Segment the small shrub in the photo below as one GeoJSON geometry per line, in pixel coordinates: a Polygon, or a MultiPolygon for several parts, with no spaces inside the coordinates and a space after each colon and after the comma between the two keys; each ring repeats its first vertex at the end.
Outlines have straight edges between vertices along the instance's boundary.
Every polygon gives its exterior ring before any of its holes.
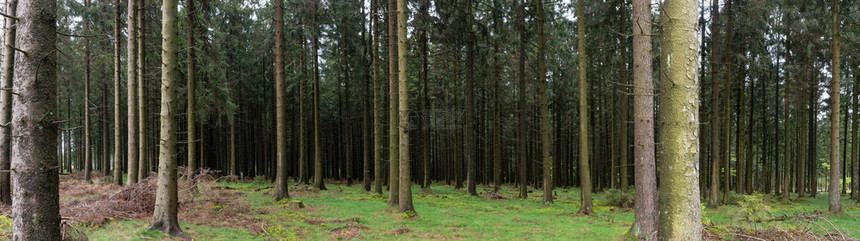
{"type": "Polygon", "coordinates": [[[626,191],[622,191],[618,189],[608,189],[604,195],[604,201],[603,206],[612,206],[622,208],[633,208],[635,203],[634,192],[631,188],[626,191]]]}
{"type": "Polygon", "coordinates": [[[726,198],[726,204],[733,205],[739,205],[739,203],[743,201],[745,197],[745,195],[737,193],[733,191],[730,191],[728,196],[724,198],[726,198]]]}
{"type": "Polygon", "coordinates": [[[739,206],[741,207],[740,211],[746,221],[751,222],[760,222],[765,220],[769,214],[772,208],[767,204],[768,201],[764,195],[757,193],[750,195],[744,195],[743,200],[738,202],[739,206]]]}
{"type": "Polygon", "coordinates": [[[0,239],[5,240],[11,240],[12,236],[12,220],[8,217],[4,215],[0,215],[0,239]]]}

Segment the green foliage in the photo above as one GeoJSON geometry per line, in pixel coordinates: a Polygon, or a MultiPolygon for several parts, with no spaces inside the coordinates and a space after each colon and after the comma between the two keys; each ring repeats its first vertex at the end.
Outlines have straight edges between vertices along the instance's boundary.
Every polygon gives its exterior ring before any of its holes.
{"type": "Polygon", "coordinates": [[[751,222],[759,222],[763,221],[767,218],[773,208],[768,205],[768,199],[763,195],[758,193],[755,193],[750,195],[744,195],[743,200],[738,202],[739,206],[741,207],[740,211],[746,221],[751,222]]]}
{"type": "Polygon", "coordinates": [[[726,201],[725,199],[726,204],[735,205],[739,205],[739,203],[745,199],[745,195],[737,193],[733,191],[730,191],[728,197],[726,197],[726,201]]]}
{"type": "Polygon", "coordinates": [[[12,220],[8,217],[4,215],[0,215],[0,239],[5,240],[11,240],[12,232],[12,220]]]}
{"type": "Polygon", "coordinates": [[[633,189],[629,189],[625,191],[621,191],[620,189],[608,189],[605,193],[603,199],[603,205],[607,206],[611,206],[623,208],[633,208],[635,203],[635,199],[634,195],[635,193],[633,189]]]}

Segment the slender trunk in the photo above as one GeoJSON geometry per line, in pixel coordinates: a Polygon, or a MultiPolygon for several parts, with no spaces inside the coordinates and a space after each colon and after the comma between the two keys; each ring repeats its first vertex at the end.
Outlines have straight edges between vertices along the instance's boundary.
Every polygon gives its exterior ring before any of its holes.
{"type": "MultiPolygon", "coordinates": [[[[421,41],[423,93],[424,115],[422,119],[423,123],[422,134],[423,141],[422,146],[423,177],[423,188],[428,189],[432,182],[431,178],[430,155],[430,110],[429,87],[429,77],[428,79],[429,63],[428,58],[429,33],[428,28],[425,27],[420,35],[421,41]]],[[[430,21],[429,11],[430,5],[430,0],[422,1],[421,14],[423,21],[430,21]]]]}
{"type": "Polygon", "coordinates": [[[177,124],[174,117],[177,110],[175,101],[178,81],[178,47],[177,24],[177,0],[164,0],[162,10],[162,58],[161,95],[159,164],[155,205],[149,230],[158,230],[172,236],[184,237],[177,218],[178,211],[177,170],[177,155],[176,140],[177,124]]]}
{"type": "Polygon", "coordinates": [[[585,22],[583,0],[578,0],[576,9],[578,34],[579,76],[579,94],[580,142],[580,158],[579,163],[581,190],[581,206],[579,213],[588,215],[592,213],[593,204],[592,203],[592,183],[589,166],[588,133],[587,85],[586,64],[586,59],[585,22]]]}
{"type": "Polygon", "coordinates": [[[632,27],[633,35],[634,119],[634,156],[635,216],[631,230],[638,240],[655,240],[657,236],[657,226],[658,218],[657,205],[654,130],[654,90],[652,75],[651,9],[649,0],[633,0],[632,27]]]}
{"type": "Polygon", "coordinates": [[[553,202],[552,188],[552,165],[550,153],[549,120],[547,93],[546,69],[545,64],[545,48],[544,23],[543,0],[536,0],[537,21],[536,32],[538,40],[538,52],[537,56],[539,92],[540,106],[540,112],[541,120],[540,125],[542,168],[543,166],[543,203],[548,204],[553,202]]]}
{"type": "MultiPolygon", "coordinates": [[[[852,100],[853,103],[851,135],[852,142],[852,147],[850,163],[852,163],[851,180],[851,199],[860,200],[860,193],[858,193],[858,189],[860,186],[857,178],[860,173],[860,164],[858,155],[860,151],[860,139],[858,139],[858,118],[860,109],[860,105],[858,97],[860,93],[860,82],[855,81],[852,85],[853,85],[852,100]]],[[[855,68],[853,74],[854,79],[856,80],[858,77],[856,66],[858,66],[855,59],[854,64],[855,68]]]]}
{"type": "MultiPolygon", "coordinates": [[[[660,133],[660,149],[661,156],[660,185],[659,240],[702,240],[701,208],[698,181],[699,138],[697,134],[699,130],[698,109],[699,96],[697,91],[689,91],[699,89],[697,56],[699,52],[696,26],[698,21],[696,0],[668,0],[662,5],[661,25],[663,26],[660,57],[663,79],[660,83],[661,124],[660,133]]],[[[719,158],[712,161],[718,162],[719,158]]]]}
{"type": "Polygon", "coordinates": [[[388,204],[392,206],[398,205],[399,195],[399,153],[398,116],[398,94],[397,67],[398,61],[396,60],[397,56],[397,30],[397,11],[396,0],[388,0],[388,21],[389,67],[389,145],[389,197],[388,204]]]}
{"type": "Polygon", "coordinates": [[[129,184],[137,183],[138,173],[138,162],[139,158],[138,139],[138,108],[137,91],[138,87],[137,68],[137,44],[136,40],[137,32],[137,0],[129,0],[127,4],[128,5],[127,24],[128,32],[127,45],[127,106],[128,110],[127,123],[128,127],[127,132],[127,157],[128,161],[127,170],[127,176],[129,184]]]}
{"type": "MultiPolygon", "coordinates": [[[[12,129],[10,124],[12,120],[12,100],[13,96],[11,90],[13,86],[15,54],[15,50],[11,47],[16,45],[16,20],[7,18],[5,21],[5,37],[3,49],[1,70],[2,74],[2,80],[0,80],[0,124],[4,124],[0,128],[0,202],[8,205],[12,205],[12,199],[10,171],[12,159],[11,138],[12,129]]],[[[5,8],[6,15],[11,16],[16,16],[17,0],[7,0],[5,8]]]]}
{"type": "Polygon", "coordinates": [[[194,0],[186,0],[186,20],[188,26],[186,27],[187,57],[186,61],[187,69],[187,88],[187,108],[186,112],[187,120],[187,150],[188,174],[187,176],[190,180],[194,178],[198,169],[196,147],[197,142],[196,125],[196,93],[195,46],[194,28],[196,27],[195,20],[196,9],[194,4],[194,0]]]}
{"type": "Polygon", "coordinates": [[[123,185],[123,165],[122,167],[123,161],[122,156],[123,152],[122,145],[122,135],[120,101],[121,92],[120,85],[120,73],[121,69],[120,60],[120,44],[121,24],[120,19],[121,5],[120,0],[115,0],[114,31],[114,151],[113,159],[114,165],[113,178],[113,182],[118,185],[123,185]]]}
{"type": "Polygon", "coordinates": [[[298,32],[300,49],[299,58],[299,66],[300,76],[297,80],[298,82],[298,90],[299,94],[298,101],[299,116],[298,139],[299,144],[298,145],[298,183],[303,183],[307,184],[309,180],[308,176],[307,149],[307,138],[305,125],[307,124],[305,115],[305,82],[307,76],[305,66],[305,44],[304,25],[301,18],[300,20],[298,32]]]}
{"type": "Polygon", "coordinates": [[[286,96],[285,75],[284,36],[283,32],[284,28],[284,11],[283,0],[274,0],[275,16],[275,25],[274,29],[275,39],[275,55],[276,107],[276,143],[277,161],[275,197],[276,200],[286,199],[290,198],[289,192],[287,166],[286,139],[287,135],[286,124],[286,96]]]}
{"type": "Polygon", "coordinates": [[[15,60],[13,85],[17,93],[13,97],[12,107],[14,114],[11,124],[12,134],[15,138],[11,148],[11,176],[13,200],[11,213],[12,221],[12,240],[61,240],[59,206],[59,176],[56,170],[57,162],[57,138],[58,130],[55,99],[57,83],[56,50],[57,46],[56,19],[57,1],[47,0],[28,0],[19,2],[17,9],[17,32],[15,38],[16,47],[26,54],[19,55],[15,60]]]}
{"type": "MultiPolygon", "coordinates": [[[[85,142],[84,147],[84,165],[85,181],[91,183],[91,176],[92,168],[90,142],[90,112],[89,105],[90,83],[90,42],[88,37],[84,37],[85,66],[84,87],[84,138],[85,142]]],[[[84,30],[84,34],[89,34],[89,17],[87,17],[83,20],[84,30]]],[[[90,5],[90,0],[85,0],[84,2],[85,8],[89,9],[90,5]]]]}
{"type": "Polygon", "coordinates": [[[832,76],[830,99],[831,112],[830,155],[830,180],[828,192],[829,192],[829,212],[834,213],[842,213],[842,206],[840,201],[839,180],[840,171],[839,152],[839,140],[840,110],[840,82],[841,78],[840,41],[840,0],[833,0],[832,19],[832,63],[831,68],[832,76]]]}
{"type": "MultiPolygon", "coordinates": [[[[724,89],[724,114],[723,118],[724,122],[723,146],[723,189],[723,197],[722,201],[724,205],[728,200],[728,195],[730,188],[731,169],[730,160],[731,128],[731,111],[732,82],[734,71],[729,71],[729,68],[735,66],[730,64],[722,67],[722,76],[725,82],[724,89]]],[[[733,44],[731,43],[734,38],[733,18],[732,13],[732,0],[726,0],[726,33],[724,36],[724,52],[725,56],[721,59],[730,63],[734,63],[733,58],[733,44]]],[[[778,137],[778,125],[774,125],[777,131],[777,139],[778,137]]],[[[779,111],[777,109],[776,113],[777,119],[779,111]]]]}
{"type": "Polygon", "coordinates": [[[138,172],[138,180],[142,180],[148,176],[149,172],[149,165],[147,137],[147,124],[146,120],[147,116],[146,109],[146,95],[145,72],[145,24],[145,0],[137,0],[137,21],[140,29],[137,31],[138,55],[138,121],[138,145],[139,149],[138,172]]]}
{"type": "MultiPolygon", "coordinates": [[[[501,32],[502,26],[501,14],[498,10],[498,8],[494,8],[493,13],[494,18],[493,23],[496,30],[497,37],[493,40],[494,52],[493,59],[494,77],[495,81],[493,84],[493,136],[493,180],[494,192],[500,192],[502,182],[501,155],[501,106],[500,102],[501,96],[500,88],[501,82],[501,72],[500,55],[501,53],[499,39],[502,34],[501,32]]],[[[495,6],[499,4],[498,1],[494,1],[495,6]]]]}
{"type": "Polygon", "coordinates": [[[711,13],[711,59],[710,63],[711,85],[712,92],[711,97],[711,108],[710,112],[711,130],[710,134],[711,140],[711,160],[710,191],[708,207],[713,208],[719,205],[719,185],[721,154],[720,141],[720,118],[719,113],[721,100],[718,79],[718,73],[720,61],[717,46],[717,41],[719,33],[719,5],[718,0],[712,0],[711,13]]]}
{"type": "MultiPolygon", "coordinates": [[[[628,83],[627,70],[627,38],[621,35],[619,48],[620,50],[620,60],[619,77],[622,84],[620,93],[618,93],[620,100],[619,120],[618,122],[620,126],[619,131],[619,142],[620,174],[621,190],[626,191],[629,183],[628,176],[628,145],[629,147],[628,138],[628,95],[629,91],[627,87],[628,83]]],[[[626,33],[627,2],[626,0],[622,0],[620,17],[621,19],[619,26],[621,33],[626,33]]]]}
{"type": "Polygon", "coordinates": [[[398,41],[399,93],[398,97],[399,101],[399,155],[399,179],[399,212],[403,213],[408,216],[416,215],[412,200],[410,159],[409,152],[409,136],[407,130],[409,123],[409,109],[408,100],[409,94],[407,57],[408,53],[406,23],[408,9],[406,5],[406,0],[397,0],[397,21],[398,25],[397,30],[398,41]]]}
{"type": "Polygon", "coordinates": [[[518,68],[519,78],[518,95],[519,99],[518,104],[518,114],[519,136],[517,137],[519,151],[518,149],[519,179],[519,198],[525,199],[528,197],[527,176],[528,162],[526,153],[527,149],[527,144],[526,139],[528,135],[526,127],[526,100],[525,96],[526,92],[526,75],[525,70],[526,52],[526,29],[525,25],[526,11],[526,5],[525,0],[520,1],[519,16],[519,22],[518,24],[520,28],[519,45],[519,55],[518,68]]]}
{"type": "Polygon", "coordinates": [[[314,111],[313,115],[314,131],[314,187],[320,190],[328,190],[325,186],[323,174],[322,151],[322,142],[320,134],[320,120],[319,116],[320,112],[320,81],[319,58],[318,53],[319,47],[318,45],[320,29],[320,24],[318,20],[318,12],[321,4],[319,0],[314,1],[313,24],[314,27],[312,49],[314,60],[314,100],[313,107],[314,111]]]}
{"type": "Polygon", "coordinates": [[[467,166],[467,192],[473,196],[477,196],[476,186],[477,176],[477,161],[474,154],[474,81],[474,39],[475,37],[472,31],[473,22],[472,9],[472,4],[471,0],[466,0],[467,21],[466,32],[467,37],[466,56],[466,71],[465,110],[466,115],[464,119],[465,124],[463,129],[464,135],[464,150],[467,166]]]}
{"type": "MultiPolygon", "coordinates": [[[[374,35],[371,24],[370,28],[364,28],[365,23],[363,18],[361,23],[363,34],[369,37],[371,41],[364,41],[364,46],[365,54],[368,58],[365,63],[366,72],[365,73],[365,84],[363,92],[363,97],[364,101],[362,110],[362,131],[363,153],[363,187],[366,192],[371,192],[371,172],[372,174],[371,165],[372,160],[371,153],[371,136],[370,132],[371,118],[371,106],[370,108],[371,89],[370,85],[371,81],[371,73],[373,70],[374,65],[372,65],[375,57],[375,52],[369,48],[375,48],[374,35]]],[[[363,7],[362,7],[361,16],[365,14],[363,7]]],[[[361,6],[365,4],[365,0],[361,0],[361,6]]],[[[370,7],[373,8],[373,0],[370,7]]]]}
{"type": "Polygon", "coordinates": [[[382,134],[383,130],[382,119],[383,98],[382,89],[383,84],[379,75],[379,49],[378,42],[380,35],[378,29],[378,11],[377,0],[371,0],[371,24],[374,38],[372,38],[372,63],[371,65],[373,77],[373,88],[374,101],[373,106],[374,138],[374,192],[378,194],[382,195],[383,191],[383,182],[384,170],[382,157],[383,153],[382,141],[383,137],[382,134]]]}

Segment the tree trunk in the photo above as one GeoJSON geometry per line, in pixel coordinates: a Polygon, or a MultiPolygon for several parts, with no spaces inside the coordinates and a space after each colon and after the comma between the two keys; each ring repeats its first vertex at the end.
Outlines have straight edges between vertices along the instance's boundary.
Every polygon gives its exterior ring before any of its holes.
{"type": "Polygon", "coordinates": [[[473,196],[477,196],[476,186],[477,176],[477,161],[474,154],[474,76],[474,39],[475,37],[472,31],[473,21],[472,4],[471,0],[466,0],[467,21],[466,32],[467,40],[466,53],[466,72],[465,109],[464,126],[463,130],[464,134],[464,150],[467,166],[467,192],[473,196]]]}
{"type": "Polygon", "coordinates": [[[399,212],[403,213],[408,216],[412,216],[416,215],[412,200],[410,159],[409,152],[409,136],[407,131],[409,127],[409,109],[408,100],[409,94],[407,57],[408,53],[407,33],[406,28],[408,7],[407,9],[406,0],[397,0],[397,33],[398,41],[399,93],[398,97],[399,101],[399,162],[400,162],[399,169],[399,212]]]}
{"type": "MultiPolygon", "coordinates": [[[[629,91],[627,87],[628,83],[627,70],[627,38],[621,35],[620,40],[620,63],[619,76],[621,84],[621,90],[618,94],[620,99],[619,121],[618,122],[620,126],[619,130],[619,142],[620,174],[621,190],[626,191],[629,183],[628,176],[628,149],[629,145],[628,140],[628,95],[629,91]]],[[[627,24],[626,19],[627,0],[622,0],[620,17],[622,21],[619,22],[620,33],[626,33],[626,28],[627,24]]]]}
{"type": "Polygon", "coordinates": [[[526,139],[528,135],[526,127],[526,100],[525,96],[526,92],[526,75],[525,70],[526,52],[526,30],[525,21],[527,12],[525,0],[520,1],[519,15],[519,24],[520,29],[519,44],[519,61],[518,61],[519,84],[517,93],[519,98],[518,105],[518,114],[519,136],[517,137],[519,151],[518,149],[519,179],[519,198],[525,199],[528,197],[527,176],[528,162],[526,153],[527,149],[527,144],[526,139]]]}
{"type": "MultiPolygon", "coordinates": [[[[429,54],[428,50],[429,40],[429,28],[425,27],[422,32],[420,37],[421,39],[422,62],[423,98],[424,111],[422,121],[423,131],[422,135],[423,141],[422,146],[423,150],[422,154],[423,170],[423,183],[422,188],[429,189],[432,182],[430,162],[430,128],[430,110],[429,87],[429,77],[428,79],[429,63],[428,58],[429,54]]],[[[422,1],[421,14],[423,21],[430,21],[429,11],[430,5],[430,0],[422,1]]]]}
{"type": "MultiPolygon", "coordinates": [[[[91,176],[92,168],[90,142],[90,113],[89,104],[90,82],[90,44],[89,37],[84,37],[85,72],[84,81],[84,137],[85,141],[84,148],[84,167],[85,181],[91,183],[92,183],[91,176]]],[[[89,34],[89,24],[90,18],[86,17],[83,21],[84,29],[84,34],[89,34]]],[[[90,0],[85,0],[84,2],[85,8],[89,9],[90,5],[90,0]]]]}
{"type": "Polygon", "coordinates": [[[12,207],[12,240],[60,240],[59,189],[59,176],[56,170],[57,162],[57,136],[58,130],[55,99],[57,82],[56,53],[57,41],[56,20],[57,1],[47,0],[30,0],[19,2],[17,8],[17,32],[15,41],[17,49],[23,53],[15,58],[13,86],[17,92],[13,98],[13,117],[11,123],[12,135],[16,137],[12,143],[11,176],[13,200],[12,207]]]}
{"type": "Polygon", "coordinates": [[[399,155],[398,144],[399,146],[398,129],[398,94],[397,67],[398,61],[396,60],[397,38],[397,17],[397,5],[396,0],[388,0],[388,24],[389,64],[389,141],[389,197],[388,204],[392,206],[398,205],[399,195],[399,163],[398,159],[399,155]]]}
{"type": "Polygon", "coordinates": [[[139,155],[138,166],[138,180],[143,180],[148,176],[149,172],[148,146],[147,142],[146,99],[145,68],[145,14],[145,0],[137,0],[137,20],[139,27],[137,33],[138,53],[138,121],[138,131],[137,129],[139,155]]]}
{"type": "Polygon", "coordinates": [[[128,35],[127,42],[127,106],[128,110],[127,123],[128,127],[127,132],[127,153],[128,165],[127,178],[129,184],[137,183],[139,163],[138,134],[138,113],[137,90],[138,83],[137,74],[137,44],[136,40],[137,32],[137,0],[129,0],[127,4],[128,9],[127,20],[128,35]]]}
{"type": "MultiPolygon", "coordinates": [[[[11,144],[11,136],[12,131],[10,123],[12,119],[12,100],[13,96],[11,92],[14,75],[15,50],[11,47],[16,46],[16,31],[17,25],[15,19],[5,19],[5,32],[2,59],[2,71],[2,80],[0,80],[0,112],[0,123],[4,124],[0,128],[0,202],[8,205],[12,205],[12,198],[10,172],[12,159],[11,144]]],[[[7,16],[16,16],[18,0],[7,0],[5,8],[7,16]]]]}
{"type": "Polygon", "coordinates": [[[718,79],[718,72],[720,60],[717,48],[718,44],[716,42],[719,31],[719,5],[718,0],[712,0],[712,4],[711,8],[712,14],[711,23],[711,59],[710,63],[711,85],[712,92],[711,97],[711,108],[710,112],[711,130],[710,134],[711,140],[711,158],[710,191],[708,207],[713,208],[719,205],[719,185],[721,154],[720,141],[720,118],[719,114],[720,108],[720,93],[718,79]]]}
{"type": "MultiPolygon", "coordinates": [[[[852,163],[851,180],[851,199],[860,200],[860,193],[858,193],[858,188],[860,188],[859,182],[857,178],[860,170],[857,165],[860,165],[858,153],[860,150],[860,139],[858,139],[858,118],[860,109],[860,105],[858,97],[858,93],[860,93],[860,81],[856,81],[858,77],[857,73],[858,69],[854,69],[853,76],[855,80],[853,84],[852,100],[853,98],[852,124],[851,131],[852,147],[850,163],[852,163]]],[[[855,59],[854,66],[857,66],[855,59]]]]}
{"type": "Polygon", "coordinates": [[[543,203],[548,204],[553,203],[551,164],[549,126],[550,119],[548,111],[547,90],[545,59],[545,48],[544,23],[543,0],[537,0],[536,3],[537,18],[536,23],[536,32],[538,40],[538,51],[537,58],[539,91],[540,107],[539,107],[541,119],[540,125],[542,168],[543,166],[543,203]]]}
{"type": "Polygon", "coordinates": [[[840,171],[839,152],[839,141],[840,109],[840,81],[841,77],[840,42],[840,0],[833,0],[832,19],[832,63],[831,68],[832,76],[830,99],[831,114],[830,153],[830,180],[828,192],[829,192],[829,212],[834,213],[842,213],[842,206],[840,201],[839,180],[840,171]]]}
{"type": "Polygon", "coordinates": [[[197,164],[196,141],[197,137],[196,130],[196,93],[195,46],[194,28],[196,27],[195,20],[196,9],[194,5],[194,0],[186,0],[186,20],[188,26],[186,28],[187,56],[186,62],[187,68],[187,95],[187,108],[186,112],[187,120],[187,148],[188,176],[189,180],[194,179],[198,168],[197,164]]]}
{"type": "Polygon", "coordinates": [[[632,233],[639,240],[655,240],[657,236],[657,230],[658,214],[657,210],[655,152],[654,133],[654,89],[652,75],[651,8],[649,0],[633,0],[632,28],[633,32],[634,110],[634,156],[635,216],[634,222],[631,228],[632,233]]]}
{"type": "Polygon", "coordinates": [[[314,2],[313,23],[314,28],[313,33],[313,43],[314,67],[314,100],[313,107],[314,111],[313,115],[314,129],[314,187],[320,190],[328,190],[325,186],[323,174],[322,151],[322,142],[320,134],[320,129],[321,129],[319,116],[320,112],[320,81],[319,58],[318,53],[319,47],[318,45],[320,28],[320,24],[318,20],[318,12],[321,2],[317,0],[314,2]]]}
{"type": "Polygon", "coordinates": [[[177,161],[176,138],[177,124],[174,118],[177,109],[175,103],[178,78],[178,47],[177,24],[177,0],[164,0],[162,8],[162,70],[160,128],[159,166],[158,171],[156,197],[152,220],[149,230],[158,230],[172,236],[185,237],[178,223],[177,161]]]}
{"type": "MultiPolygon", "coordinates": [[[[276,87],[276,144],[277,160],[275,200],[290,199],[289,192],[287,166],[288,166],[286,148],[287,143],[286,116],[286,97],[285,74],[284,37],[283,33],[284,25],[284,11],[283,0],[274,0],[275,16],[275,25],[274,29],[275,37],[275,61],[276,87]]],[[[300,156],[302,155],[300,150],[300,156]]]]}
{"type": "Polygon", "coordinates": [[[383,182],[384,170],[382,157],[383,153],[382,141],[383,137],[382,134],[383,130],[382,119],[383,98],[382,89],[383,84],[379,75],[379,48],[378,43],[380,38],[377,15],[378,9],[377,0],[371,0],[371,16],[373,36],[372,43],[372,61],[371,68],[372,68],[374,91],[373,89],[374,101],[373,105],[374,139],[374,192],[381,195],[383,194],[383,182]]]}
{"type": "Polygon", "coordinates": [[[578,0],[576,9],[578,34],[579,76],[579,94],[580,142],[580,158],[579,163],[581,190],[581,206],[579,213],[588,215],[592,213],[593,204],[592,203],[592,183],[589,166],[588,133],[587,85],[586,82],[587,78],[586,71],[586,60],[585,21],[583,0],[578,0]]]}
{"type": "Polygon", "coordinates": [[[114,165],[113,178],[113,182],[118,185],[123,185],[123,161],[122,156],[123,152],[122,145],[122,133],[120,108],[121,106],[120,98],[121,94],[120,83],[120,44],[121,24],[120,19],[121,5],[120,0],[115,0],[114,31],[114,58],[114,151],[113,159],[114,165]]]}
{"type": "MultiPolygon", "coordinates": [[[[661,33],[662,44],[660,57],[663,79],[660,83],[660,114],[662,125],[660,129],[661,156],[659,234],[659,240],[702,240],[701,208],[698,182],[699,138],[699,122],[698,118],[699,98],[697,91],[690,91],[699,89],[697,56],[699,52],[696,26],[698,21],[696,0],[670,0],[663,3],[660,20],[664,30],[661,33]]],[[[712,161],[718,162],[719,158],[712,161]]]]}

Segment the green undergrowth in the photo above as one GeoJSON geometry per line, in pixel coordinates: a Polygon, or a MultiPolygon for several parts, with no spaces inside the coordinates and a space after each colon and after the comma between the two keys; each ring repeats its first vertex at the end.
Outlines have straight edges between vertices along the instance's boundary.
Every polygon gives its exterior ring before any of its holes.
{"type": "MultiPolygon", "coordinates": [[[[319,191],[304,185],[290,186],[291,200],[274,201],[271,196],[273,189],[269,182],[239,182],[235,183],[218,183],[221,187],[244,193],[242,202],[248,204],[251,211],[244,215],[259,220],[259,225],[237,225],[233,227],[218,227],[181,223],[183,232],[197,240],[456,240],[620,240],[633,222],[633,209],[610,206],[617,202],[618,191],[595,194],[595,213],[589,216],[577,215],[580,203],[578,189],[555,189],[555,203],[548,205],[543,204],[540,190],[532,192],[527,200],[516,198],[518,192],[514,186],[504,186],[498,194],[490,193],[491,188],[479,188],[479,195],[475,197],[448,186],[434,186],[426,190],[414,185],[413,194],[416,213],[407,215],[399,213],[387,203],[387,192],[383,195],[364,192],[359,185],[327,184],[329,191],[319,191]],[[307,207],[297,208],[294,201],[300,201],[307,207]]],[[[716,233],[733,228],[799,230],[823,234],[837,230],[856,238],[860,237],[860,206],[844,197],[843,202],[845,213],[840,215],[821,213],[827,209],[826,193],[819,193],[817,198],[798,198],[794,196],[788,201],[761,195],[741,200],[738,205],[722,206],[716,209],[704,209],[704,218],[716,233]],[[807,217],[802,219],[785,217],[807,217]]],[[[100,227],[77,227],[86,233],[90,240],[170,240],[158,231],[146,231],[148,220],[139,220],[117,220],[100,227]]],[[[0,236],[10,227],[0,225],[0,236]]]]}

